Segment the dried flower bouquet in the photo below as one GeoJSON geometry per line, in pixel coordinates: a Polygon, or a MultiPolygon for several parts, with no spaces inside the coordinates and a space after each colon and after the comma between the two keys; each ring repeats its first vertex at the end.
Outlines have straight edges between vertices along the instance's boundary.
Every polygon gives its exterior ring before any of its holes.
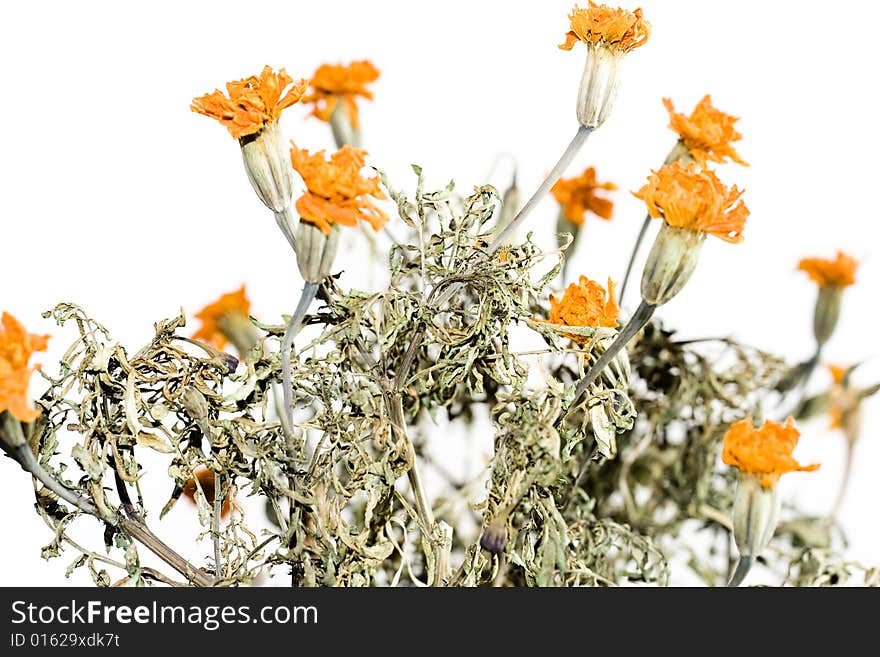
{"type": "Polygon", "coordinates": [[[636,195],[647,208],[622,285],[579,277],[567,286],[567,255],[593,216],[611,220],[616,184],[599,181],[595,167],[564,179],[571,160],[611,113],[625,57],[648,42],[652,30],[640,11],[590,4],[572,9],[560,49],[584,52],[573,139],[545,180],[521,208],[516,178],[502,194],[488,184],[463,197],[452,186],[429,191],[417,166],[415,193],[400,192],[379,169],[367,171],[358,106],[380,73],[369,61],[322,65],[308,81],[271,68],[194,99],[190,109],[220,122],[239,144],[247,178],[290,246],[304,281],[299,303],[283,317],[253,318],[245,288],[223,295],[196,314],[197,331],[186,329],[185,315],[157,321],[151,342],[134,351],[114,341],[108,329],[70,302],[44,313],[60,327],[53,340],[73,339],[58,368],[44,368],[31,386],[34,353],[46,350],[48,336],[31,334],[7,312],[0,328],[0,445],[33,479],[37,510],[51,531],[44,558],[73,554],[68,573],[85,566],[97,585],[249,586],[281,572],[293,586],[601,586],[635,582],[668,584],[672,567],[688,569],[709,585],[739,585],[759,562],[787,585],[879,584],[880,572],[845,559],[835,521],[847,485],[828,517],[808,517],[780,501],[775,488],[781,474],[816,470],[794,458],[799,423],[826,413],[852,449],[860,435],[860,403],[880,390],[853,384],[854,367],[832,367],[828,391],[810,398],[803,394],[838,323],[845,289],[855,282],[857,261],[840,252],[835,260],[805,259],[799,265],[818,286],[814,356],[796,364],[731,339],[683,340],[654,314],[694,278],[707,235],[734,245],[743,240],[749,213],[741,190],[724,184],[712,164],[738,162],[736,118],[715,108],[707,95],[688,116],[663,99],[678,141],[636,195]],[[471,481],[433,461],[430,451],[450,429],[493,434],[493,453],[481,476],[471,481]],[[359,227],[386,273],[387,284],[364,290],[339,286],[339,236],[359,227]],[[196,505],[204,558],[189,562],[150,528],[182,498],[196,505]],[[313,152],[284,137],[279,122],[282,111],[298,103],[312,105],[311,116],[328,123],[339,150],[313,152]],[[556,249],[541,249],[526,220],[547,193],[559,203],[556,249]],[[169,499],[163,510],[148,509],[142,490],[145,452],[164,458],[169,499]],[[639,306],[627,317],[622,300],[638,248],[655,223],[659,227],[641,277],[639,306]],[[74,538],[74,527],[98,520],[105,545],[83,545],[74,538]],[[142,564],[144,550],[158,558],[164,569],[142,564]],[[380,255],[379,232],[391,245],[380,255]]]}

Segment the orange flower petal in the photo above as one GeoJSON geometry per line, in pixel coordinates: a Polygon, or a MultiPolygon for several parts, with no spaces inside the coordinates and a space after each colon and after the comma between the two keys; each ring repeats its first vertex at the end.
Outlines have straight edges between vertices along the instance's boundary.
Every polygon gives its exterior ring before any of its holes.
{"type": "MultiPolygon", "coordinates": [[[[555,296],[550,295],[549,323],[581,327],[618,327],[619,308],[615,300],[615,284],[608,278],[608,292],[599,284],[582,275],[577,284],[573,283],[567,287],[561,300],[557,300],[555,296]]],[[[567,333],[568,338],[580,344],[588,342],[589,338],[567,333]]]]}
{"type": "MultiPolygon", "coordinates": [[[[211,470],[204,466],[199,466],[194,472],[195,477],[199,483],[208,503],[213,507],[215,492],[215,473],[211,470]]],[[[191,502],[195,503],[195,497],[197,489],[195,484],[195,480],[191,478],[187,482],[183,490],[183,495],[188,498],[191,502]]],[[[221,518],[226,518],[230,512],[231,504],[229,494],[223,500],[221,506],[221,518]]],[[[223,488],[227,488],[224,484],[223,488]]]]}
{"type": "Polygon", "coordinates": [[[647,184],[633,195],[645,201],[650,217],[663,218],[668,225],[712,234],[728,242],[737,243],[742,241],[745,222],[750,212],[740,198],[743,192],[735,187],[729,189],[723,185],[714,173],[700,168],[694,162],[684,166],[679,163],[674,163],[652,172],[647,184]]]}
{"type": "Polygon", "coordinates": [[[565,36],[565,42],[558,47],[570,51],[577,40],[587,43],[602,44],[614,47],[626,52],[643,45],[647,42],[651,32],[650,24],[643,19],[641,7],[632,12],[622,9],[597,4],[590,0],[587,8],[581,8],[576,5],[569,16],[571,30],[565,36]]]}
{"type": "Polygon", "coordinates": [[[670,116],[669,127],[679,134],[681,140],[687,148],[692,157],[705,168],[707,161],[723,163],[728,159],[747,166],[730,143],[741,139],[742,135],[733,128],[738,118],[720,111],[712,106],[710,96],[706,95],[697,105],[690,116],[674,112],[674,105],[670,99],[664,97],[663,102],[670,116]]]}
{"type": "Polygon", "coordinates": [[[18,320],[4,311],[0,320],[0,412],[5,410],[22,422],[31,422],[38,417],[40,412],[29,403],[28,391],[31,375],[40,366],[32,367],[28,365],[31,356],[35,351],[46,351],[49,336],[29,334],[18,320]]]}
{"type": "Polygon", "coordinates": [[[278,120],[282,110],[299,101],[306,91],[306,80],[301,80],[295,83],[283,68],[276,73],[269,66],[265,66],[260,76],[253,76],[240,80],[228,82],[226,94],[218,90],[194,99],[191,104],[191,110],[217,120],[227,128],[232,136],[237,139],[259,132],[266,124],[278,120]]]}
{"type": "Polygon", "coordinates": [[[596,172],[594,167],[587,167],[581,175],[568,179],[561,179],[556,182],[551,189],[552,194],[562,207],[564,215],[569,222],[581,226],[588,211],[603,219],[610,220],[613,212],[613,202],[608,199],[596,195],[597,190],[616,190],[617,186],[610,182],[598,183],[596,179],[596,172]]]}
{"type": "Polygon", "coordinates": [[[800,434],[794,425],[794,419],[789,417],[784,424],[767,420],[760,429],[754,428],[751,417],[732,424],[723,439],[722,456],[723,462],[736,467],[744,473],[759,476],[761,485],[766,488],[774,487],[782,474],[794,471],[813,471],[819,468],[818,464],[802,466],[793,458],[792,453],[797,444],[800,434]]]}
{"type": "Polygon", "coordinates": [[[359,112],[356,100],[358,96],[371,100],[373,96],[367,85],[378,79],[380,72],[369,60],[361,60],[345,65],[323,64],[316,71],[310,82],[310,91],[302,100],[306,103],[314,103],[311,115],[325,121],[329,120],[340,99],[344,100],[353,128],[359,128],[359,112]]]}
{"type": "Polygon", "coordinates": [[[365,165],[366,151],[347,146],[340,149],[327,160],[323,150],[313,154],[292,144],[291,153],[292,166],[302,177],[308,190],[296,203],[297,210],[303,220],[313,223],[325,233],[330,234],[332,222],[354,227],[360,219],[366,221],[377,231],[388,221],[387,215],[374,204],[370,197],[377,199],[386,199],[378,177],[364,178],[360,173],[365,165]]]}
{"type": "Polygon", "coordinates": [[[233,292],[224,294],[218,299],[205,307],[194,316],[202,322],[202,326],[191,337],[213,345],[219,349],[224,349],[229,339],[223,330],[224,319],[232,314],[239,314],[247,318],[250,310],[250,302],[246,294],[245,285],[233,292]]]}
{"type": "Polygon", "coordinates": [[[806,272],[812,280],[820,286],[829,286],[846,287],[855,284],[855,275],[859,262],[842,251],[838,251],[835,261],[819,258],[806,258],[801,260],[798,265],[798,269],[806,272]]]}

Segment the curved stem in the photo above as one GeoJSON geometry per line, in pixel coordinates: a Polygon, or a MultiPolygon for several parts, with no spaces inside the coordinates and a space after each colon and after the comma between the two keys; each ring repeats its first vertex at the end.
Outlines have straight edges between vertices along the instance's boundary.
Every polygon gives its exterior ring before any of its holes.
{"type": "MultiPolygon", "coordinates": [[[[294,448],[294,440],[292,432],[293,418],[292,385],[291,354],[294,339],[302,325],[302,321],[309,306],[317,293],[319,284],[314,282],[306,282],[303,287],[299,301],[285,331],[282,341],[280,355],[282,367],[282,377],[284,408],[283,413],[287,425],[285,432],[289,450],[292,455],[294,448]]],[[[282,422],[283,429],[286,423],[282,422]]]]}
{"type": "Polygon", "coordinates": [[[47,488],[60,498],[84,512],[104,520],[98,510],[91,502],[74,491],[69,489],[54,478],[43,468],[27,444],[23,444],[15,449],[15,453],[22,467],[47,488]]]}
{"type": "Polygon", "coordinates": [[[580,125],[577,132],[554,167],[528,201],[501,233],[497,235],[489,247],[490,252],[495,251],[506,243],[510,239],[517,228],[563,174],[585,142],[593,128],[580,125]]]}
{"type": "Polygon", "coordinates": [[[147,526],[144,520],[132,502],[125,484],[117,468],[113,466],[113,473],[117,492],[119,496],[123,513],[119,515],[118,524],[129,534],[190,581],[200,587],[213,587],[217,580],[184,558],[152,532],[147,526]]]}
{"type": "Polygon", "coordinates": [[[648,214],[644,219],[638,235],[633,247],[619,293],[618,302],[622,304],[627,286],[637,254],[643,241],[650,223],[651,218],[648,214]]]}
{"type": "Polygon", "coordinates": [[[137,519],[122,516],[119,523],[122,528],[133,537],[144,545],[164,561],[199,587],[211,587],[215,584],[216,580],[183,558],[154,534],[147,526],[137,519]]]}
{"type": "Polygon", "coordinates": [[[735,568],[726,587],[733,588],[739,587],[750,570],[754,560],[752,556],[740,556],[738,560],[735,568]]]}
{"type": "Polygon", "coordinates": [[[9,424],[18,435],[13,437],[20,440],[20,444],[11,450],[16,459],[24,469],[51,491],[80,510],[91,515],[112,526],[118,526],[195,584],[202,587],[214,586],[215,580],[182,557],[149,530],[131,503],[119,474],[114,468],[114,475],[124,512],[115,518],[105,518],[90,501],[65,486],[49,474],[41,465],[28,444],[24,440],[20,423],[16,421],[9,424]]]}
{"type": "Polygon", "coordinates": [[[847,451],[845,457],[844,471],[837,497],[828,518],[828,525],[834,524],[843,505],[849,482],[852,470],[854,451],[854,444],[851,442],[847,442],[847,451]]]}
{"type": "Polygon", "coordinates": [[[579,381],[569,407],[569,412],[574,409],[588,387],[602,372],[612,360],[650,320],[656,307],[643,300],[625,327],[621,330],[613,343],[601,355],[590,368],[583,378],[579,381]]]}

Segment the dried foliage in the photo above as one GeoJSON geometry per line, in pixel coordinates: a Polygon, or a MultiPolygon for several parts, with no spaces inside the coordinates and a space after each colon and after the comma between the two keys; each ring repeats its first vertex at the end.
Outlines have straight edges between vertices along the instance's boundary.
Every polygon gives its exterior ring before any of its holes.
{"type": "MultiPolygon", "coordinates": [[[[281,374],[278,344],[285,327],[253,321],[260,339],[239,359],[183,336],[184,315],[158,322],[151,342],[132,354],[76,305],[60,304],[46,315],[77,336],[38,403],[43,414],[26,428],[28,441],[46,472],[93,504],[105,526],[105,546],[81,546],[68,532],[84,513],[37,484],[37,509],[54,534],[42,556],[76,553],[67,573],[85,565],[98,585],[167,583],[234,585],[255,583],[262,572],[283,569],[300,586],[443,585],[611,586],[629,582],[668,584],[673,556],[689,555],[686,566],[709,584],[723,583],[730,567],[730,520],[735,474],[719,462],[720,440],[730,423],[760,412],[791,370],[781,359],[727,339],[686,342],[654,320],[573,406],[572,389],[587,365],[612,342],[616,329],[556,325],[544,321],[569,240],[552,252],[542,251],[530,238],[495,254],[489,248],[499,198],[489,185],[462,199],[452,187],[426,192],[418,167],[418,183],[412,199],[383,182],[411,238],[389,250],[390,283],[381,291],[342,290],[333,276],[322,285],[316,310],[305,318],[311,340],[300,339],[291,362],[296,421],[291,445],[279,424],[276,403],[281,374]],[[195,488],[201,537],[212,553],[195,565],[181,560],[145,527],[156,517],[140,493],[144,454],[151,450],[166,460],[170,499],[158,516],[168,512],[188,486],[195,488]],[[447,475],[445,498],[425,501],[402,483],[418,464],[434,467],[426,446],[442,443],[450,426],[470,433],[490,430],[495,433],[492,459],[476,482],[447,475]],[[252,496],[263,499],[273,529],[250,529],[254,513],[238,502],[252,496]],[[143,545],[160,555],[177,573],[171,575],[140,565],[143,545]],[[214,472],[215,490],[201,490],[199,468],[214,472]],[[221,520],[221,506],[231,503],[231,513],[221,520]]],[[[878,574],[835,557],[831,529],[824,519],[803,517],[790,508],[774,542],[779,581],[793,585],[878,584],[878,574]]]]}

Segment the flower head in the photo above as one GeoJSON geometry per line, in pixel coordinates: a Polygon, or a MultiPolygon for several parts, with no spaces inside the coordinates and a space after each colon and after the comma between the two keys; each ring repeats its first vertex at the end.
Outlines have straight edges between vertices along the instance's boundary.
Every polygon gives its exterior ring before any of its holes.
{"type": "Polygon", "coordinates": [[[626,52],[645,44],[651,33],[650,24],[643,19],[641,7],[632,12],[622,9],[601,5],[589,0],[588,8],[581,8],[576,5],[569,16],[571,29],[565,36],[565,42],[558,47],[565,50],[571,50],[577,41],[595,44],[602,44],[626,52]]]}
{"type": "Polygon", "coordinates": [[[611,218],[613,210],[613,202],[596,194],[596,190],[616,190],[617,186],[610,182],[598,183],[596,179],[596,172],[594,167],[587,167],[580,176],[567,179],[559,179],[551,189],[552,194],[561,205],[566,219],[573,224],[582,226],[587,210],[606,220],[611,218]]]}
{"type": "Polygon", "coordinates": [[[812,280],[822,287],[828,286],[845,287],[855,284],[855,275],[858,265],[858,261],[839,250],[835,260],[831,260],[820,258],[806,258],[801,260],[798,265],[798,269],[806,272],[812,280]]]}
{"type": "Polygon", "coordinates": [[[832,364],[828,366],[833,382],[831,393],[832,402],[829,407],[830,423],[829,428],[834,429],[841,428],[843,416],[843,406],[840,401],[845,392],[844,387],[844,379],[847,372],[848,368],[832,364]]]}
{"type": "MultiPolygon", "coordinates": [[[[618,327],[619,308],[615,300],[614,283],[608,278],[608,291],[596,282],[582,275],[577,284],[572,283],[567,287],[561,300],[557,300],[555,296],[550,295],[549,323],[581,327],[618,327]]],[[[570,333],[569,338],[576,342],[583,342],[587,338],[570,333]]]]}
{"type": "Polygon", "coordinates": [[[689,117],[683,114],[675,113],[672,101],[664,97],[663,102],[670,116],[669,127],[677,133],[690,154],[701,166],[705,167],[707,161],[724,163],[726,158],[743,165],[747,165],[730,143],[741,139],[742,135],[733,128],[738,119],[713,107],[710,96],[706,95],[697,105],[689,117]]]}
{"type": "MultiPolygon", "coordinates": [[[[202,490],[209,505],[213,506],[216,486],[215,473],[211,470],[204,466],[200,466],[193,471],[195,477],[188,480],[183,490],[183,495],[195,504],[196,488],[195,478],[197,479],[202,490]]],[[[220,518],[224,518],[229,514],[230,508],[230,499],[228,494],[222,500],[220,518]]]]}
{"type": "Polygon", "coordinates": [[[819,468],[818,464],[802,466],[793,458],[792,453],[797,444],[800,434],[794,424],[793,418],[789,417],[784,425],[767,419],[761,428],[756,429],[750,417],[731,425],[723,439],[722,459],[724,463],[737,467],[741,472],[759,477],[761,486],[765,488],[773,488],[781,475],[793,471],[813,471],[819,468]]]}
{"type": "Polygon", "coordinates": [[[842,385],[844,381],[845,376],[849,370],[849,368],[842,366],[831,364],[827,366],[829,371],[832,377],[833,383],[837,385],[842,385]]]}
{"type": "Polygon", "coordinates": [[[355,129],[359,127],[358,108],[356,100],[358,96],[372,100],[373,94],[366,86],[377,80],[380,74],[379,70],[368,60],[352,62],[348,65],[323,64],[315,72],[310,82],[310,92],[301,100],[306,103],[314,103],[312,115],[327,122],[340,101],[344,102],[351,124],[355,129]]]}
{"type": "Polygon", "coordinates": [[[733,243],[742,242],[744,225],[750,211],[740,199],[743,192],[735,187],[726,188],[712,171],[702,170],[693,162],[685,166],[676,162],[651,173],[647,184],[633,195],[645,201],[650,217],[661,218],[670,226],[713,234],[723,240],[733,243]]]}
{"type": "Polygon", "coordinates": [[[219,349],[223,349],[226,345],[230,338],[229,328],[232,319],[237,318],[247,319],[250,308],[250,302],[246,295],[245,286],[243,285],[239,290],[224,294],[220,298],[204,307],[201,311],[195,314],[196,318],[202,321],[202,325],[193,335],[193,339],[198,339],[213,345],[219,349]]]}
{"type": "Polygon", "coordinates": [[[377,232],[389,218],[368,198],[385,199],[385,195],[380,188],[378,176],[365,179],[360,173],[365,165],[366,151],[348,146],[341,148],[327,160],[323,150],[312,154],[293,145],[290,152],[293,167],[302,177],[308,190],[296,203],[296,209],[303,220],[314,224],[327,235],[331,232],[331,222],[354,227],[359,220],[367,220],[377,232]]]}
{"type": "Polygon", "coordinates": [[[849,375],[855,367],[846,367],[835,365],[829,365],[828,369],[832,377],[833,382],[828,393],[829,405],[828,410],[830,418],[829,428],[842,430],[849,440],[855,441],[858,437],[861,429],[861,403],[864,392],[850,385],[849,375]]]}
{"type": "Polygon", "coordinates": [[[276,72],[266,65],[260,75],[226,83],[227,95],[218,90],[194,99],[191,104],[191,110],[217,120],[227,128],[232,136],[237,139],[257,133],[267,124],[278,121],[282,110],[292,105],[301,99],[306,89],[306,80],[301,80],[295,83],[283,68],[276,72]]]}
{"type": "Polygon", "coordinates": [[[46,350],[49,336],[29,334],[18,320],[10,314],[4,312],[0,321],[0,412],[8,410],[11,415],[23,422],[32,422],[40,413],[29,404],[27,393],[31,375],[39,366],[29,367],[28,363],[33,352],[46,350]]]}

